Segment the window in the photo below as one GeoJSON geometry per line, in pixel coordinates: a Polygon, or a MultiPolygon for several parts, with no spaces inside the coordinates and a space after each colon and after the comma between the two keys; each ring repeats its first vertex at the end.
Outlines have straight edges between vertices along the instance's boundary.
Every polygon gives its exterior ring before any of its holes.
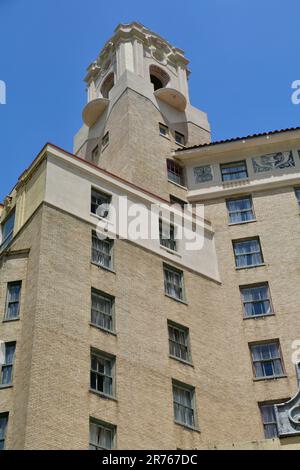
{"type": "Polygon", "coordinates": [[[103,97],[103,98],[108,99],[110,90],[113,88],[114,84],[114,74],[113,72],[109,74],[108,75],[105,79],[101,87],[101,93],[103,97]]]}
{"type": "Polygon", "coordinates": [[[254,370],[254,374],[256,378],[266,378],[279,377],[284,374],[283,365],[279,343],[278,341],[274,341],[274,342],[251,345],[250,346],[251,353],[254,370]]]}
{"type": "Polygon", "coordinates": [[[296,371],[297,377],[298,387],[300,390],[300,362],[296,364],[296,371]]]}
{"type": "Polygon", "coordinates": [[[113,244],[114,244],[113,240],[106,238],[107,239],[102,239],[98,237],[96,232],[92,231],[92,262],[100,266],[105,268],[112,269],[113,267],[113,260],[112,256],[113,250],[113,244]]]}
{"type": "Polygon", "coordinates": [[[274,404],[260,404],[260,410],[262,418],[262,421],[264,429],[265,438],[268,439],[277,438],[278,436],[278,429],[276,417],[275,412],[274,404]]]}
{"type": "Polygon", "coordinates": [[[91,352],[91,362],[90,385],[91,389],[107,396],[111,397],[115,395],[114,386],[114,370],[115,358],[104,353],[93,350],[91,352]]]}
{"type": "Polygon", "coordinates": [[[11,282],[13,283],[8,283],[7,291],[7,295],[6,308],[5,313],[4,320],[8,321],[11,320],[15,320],[19,318],[20,303],[21,289],[21,282],[11,282]]]}
{"type": "Polygon", "coordinates": [[[254,238],[250,239],[238,241],[234,241],[233,244],[236,266],[238,268],[243,268],[262,265],[264,261],[261,248],[259,238],[254,238]]]}
{"type": "Polygon", "coordinates": [[[7,428],[8,420],[8,413],[1,413],[0,416],[0,450],[4,450],[5,448],[5,441],[7,428]]]}
{"type": "Polygon", "coordinates": [[[299,205],[300,207],[300,188],[296,188],[295,191],[296,197],[299,205]]]}
{"type": "Polygon", "coordinates": [[[167,223],[163,221],[160,218],[159,222],[159,226],[160,244],[165,247],[173,251],[176,251],[177,247],[176,241],[175,238],[175,228],[173,224],[167,223]]]}
{"type": "Polygon", "coordinates": [[[12,383],[13,374],[13,370],[15,351],[16,343],[14,342],[10,342],[8,343],[2,343],[2,348],[4,345],[4,355],[3,353],[4,358],[4,362],[1,366],[1,362],[0,365],[0,372],[1,370],[0,379],[0,386],[4,386],[11,385],[12,383]]]}
{"type": "Polygon", "coordinates": [[[107,133],[103,136],[102,141],[102,148],[106,147],[109,143],[109,132],[105,132],[107,133]]]}
{"type": "Polygon", "coordinates": [[[161,123],[159,123],[159,131],[161,136],[168,137],[169,135],[169,128],[165,125],[161,123]]]}
{"type": "Polygon", "coordinates": [[[221,171],[222,181],[227,181],[246,178],[248,177],[248,173],[247,168],[246,161],[238,161],[240,162],[235,162],[223,164],[220,165],[221,171]]]}
{"type": "Polygon", "coordinates": [[[185,144],[185,136],[182,134],[176,131],[175,132],[175,142],[180,145],[184,146],[185,144]]]}
{"type": "Polygon", "coordinates": [[[195,427],[195,401],[194,397],[195,393],[195,389],[187,385],[179,384],[177,382],[173,382],[173,394],[174,414],[174,418],[176,423],[182,424],[189,427],[195,427]]]}
{"type": "Polygon", "coordinates": [[[99,153],[99,147],[97,144],[93,150],[92,151],[92,155],[91,153],[92,160],[93,162],[97,162],[98,161],[99,153]]]}
{"type": "Polygon", "coordinates": [[[97,451],[105,450],[110,450],[114,448],[114,444],[116,431],[116,427],[107,423],[101,423],[95,420],[90,419],[90,431],[89,450],[99,450],[97,451]]]}
{"type": "Polygon", "coordinates": [[[92,189],[91,200],[91,213],[96,214],[101,217],[105,218],[108,216],[109,210],[109,206],[111,203],[111,196],[101,192],[94,189],[92,189]]]}
{"type": "Polygon", "coordinates": [[[9,244],[13,237],[14,226],[15,220],[15,211],[13,211],[9,216],[2,224],[2,231],[1,229],[2,237],[2,241],[0,247],[2,249],[3,249],[9,244]]]}
{"type": "Polygon", "coordinates": [[[247,318],[255,316],[266,315],[270,315],[273,311],[270,296],[269,287],[267,283],[256,285],[245,287],[241,287],[240,289],[242,297],[244,309],[244,316],[247,318]]]}
{"type": "Polygon", "coordinates": [[[167,162],[168,180],[176,183],[182,186],[184,185],[184,183],[183,170],[181,166],[174,161],[169,159],[168,158],[167,162]]]}
{"type": "Polygon", "coordinates": [[[169,296],[178,300],[184,300],[183,277],[183,272],[176,269],[170,266],[164,265],[164,277],[165,293],[169,296]]]}
{"type": "Polygon", "coordinates": [[[110,331],[114,331],[114,298],[105,294],[99,292],[95,290],[92,290],[92,298],[91,319],[91,323],[96,326],[103,329],[110,331]]]}
{"type": "Polygon", "coordinates": [[[229,222],[233,224],[238,223],[250,221],[255,220],[253,208],[252,199],[249,195],[249,197],[243,197],[245,198],[227,200],[227,206],[229,217],[229,222]]]}
{"type": "Polygon", "coordinates": [[[191,362],[191,358],[189,340],[189,329],[182,326],[177,325],[171,322],[168,322],[169,344],[169,352],[171,356],[182,360],[187,362],[191,362]]]}
{"type": "Polygon", "coordinates": [[[176,205],[180,206],[181,209],[184,209],[186,204],[187,204],[186,202],[172,195],[170,195],[170,204],[172,205],[176,205]]]}

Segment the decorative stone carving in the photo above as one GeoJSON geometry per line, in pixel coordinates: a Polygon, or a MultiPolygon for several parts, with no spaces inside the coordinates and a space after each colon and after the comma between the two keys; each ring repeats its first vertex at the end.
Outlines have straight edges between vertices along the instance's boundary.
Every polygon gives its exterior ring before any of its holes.
{"type": "Polygon", "coordinates": [[[279,436],[282,437],[287,436],[300,435],[300,389],[296,396],[289,401],[283,404],[275,405],[275,410],[278,428],[279,436]]]}
{"type": "Polygon", "coordinates": [[[280,170],[288,168],[295,167],[295,163],[292,151],[288,151],[286,152],[282,152],[265,155],[257,158],[252,158],[253,168],[255,173],[259,173],[269,171],[276,170],[280,170]]]}
{"type": "Polygon", "coordinates": [[[206,165],[204,166],[194,167],[195,184],[196,183],[202,183],[210,181],[213,179],[212,170],[211,166],[210,165],[206,165]]]}

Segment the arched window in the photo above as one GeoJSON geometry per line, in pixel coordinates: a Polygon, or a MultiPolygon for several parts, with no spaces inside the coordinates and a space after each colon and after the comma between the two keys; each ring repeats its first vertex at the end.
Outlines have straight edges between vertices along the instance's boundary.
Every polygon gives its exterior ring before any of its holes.
{"type": "Polygon", "coordinates": [[[114,84],[114,73],[112,72],[106,77],[101,87],[101,90],[100,90],[103,97],[107,99],[109,98],[109,93],[112,88],[113,88],[114,84]]]}
{"type": "Polygon", "coordinates": [[[154,86],[154,91],[166,87],[166,86],[169,81],[169,76],[164,70],[159,67],[155,65],[151,65],[150,68],[150,80],[151,82],[154,86]]]}

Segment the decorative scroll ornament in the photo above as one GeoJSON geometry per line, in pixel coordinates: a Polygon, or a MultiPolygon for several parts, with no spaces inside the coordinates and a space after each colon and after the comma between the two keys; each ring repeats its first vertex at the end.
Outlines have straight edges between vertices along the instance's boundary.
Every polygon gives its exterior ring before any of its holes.
{"type": "Polygon", "coordinates": [[[257,158],[252,158],[253,168],[255,173],[259,173],[269,171],[276,170],[280,170],[288,168],[295,167],[295,163],[292,151],[288,151],[286,152],[282,152],[265,155],[257,158]]]}
{"type": "Polygon", "coordinates": [[[148,37],[148,38],[151,56],[157,61],[163,65],[167,65],[173,52],[171,48],[166,44],[158,38],[151,36],[148,37]]]}
{"type": "Polygon", "coordinates": [[[202,183],[210,181],[213,179],[212,170],[211,166],[210,165],[206,165],[204,166],[194,167],[195,184],[196,183],[202,183]]]}
{"type": "Polygon", "coordinates": [[[297,435],[300,435],[300,389],[296,396],[287,402],[282,404],[275,405],[275,411],[278,428],[279,436],[282,437],[297,435]]]}

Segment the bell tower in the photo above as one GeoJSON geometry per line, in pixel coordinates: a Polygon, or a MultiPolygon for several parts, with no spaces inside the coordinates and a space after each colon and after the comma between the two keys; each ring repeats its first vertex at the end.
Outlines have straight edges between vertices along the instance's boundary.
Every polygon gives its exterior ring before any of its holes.
{"type": "Polygon", "coordinates": [[[188,62],[183,51],[173,46],[158,35],[137,22],[129,24],[122,24],[117,27],[113,36],[105,45],[97,58],[88,68],[85,80],[87,84],[87,103],[83,111],[83,126],[75,136],[74,149],[75,154],[96,164],[100,167],[112,172],[131,182],[168,199],[170,192],[182,195],[184,188],[170,188],[167,177],[166,159],[171,158],[171,151],[180,146],[188,146],[210,142],[210,128],[206,114],[192,106],[189,99],[188,79],[189,75],[188,62]]]}

